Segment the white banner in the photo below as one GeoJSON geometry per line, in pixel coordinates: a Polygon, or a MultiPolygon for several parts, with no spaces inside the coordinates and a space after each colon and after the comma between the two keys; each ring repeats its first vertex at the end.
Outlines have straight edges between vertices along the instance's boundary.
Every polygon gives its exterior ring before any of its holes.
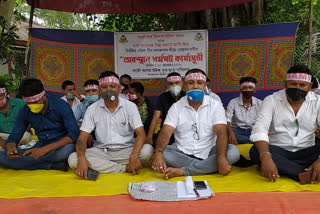
{"type": "Polygon", "coordinates": [[[129,74],[132,78],[137,79],[162,78],[166,78],[167,74],[174,72],[178,72],[184,77],[185,74],[189,69],[196,68],[202,69],[203,71],[207,72],[208,35],[206,30],[194,30],[192,31],[178,31],[144,32],[117,32],[114,34],[115,54],[115,65],[116,73],[120,76],[124,74],[129,74]]]}

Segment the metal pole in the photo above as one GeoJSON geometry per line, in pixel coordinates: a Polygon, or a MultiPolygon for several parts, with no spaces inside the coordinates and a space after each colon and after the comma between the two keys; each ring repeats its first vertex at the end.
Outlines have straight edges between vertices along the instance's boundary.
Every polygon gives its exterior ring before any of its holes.
{"type": "Polygon", "coordinates": [[[310,4],[309,17],[309,39],[308,56],[308,68],[311,69],[312,59],[312,29],[313,15],[312,17],[313,9],[313,0],[310,0],[310,4]]]}
{"type": "Polygon", "coordinates": [[[28,40],[28,44],[29,46],[27,48],[27,57],[26,68],[27,68],[26,72],[26,76],[29,76],[30,72],[30,60],[31,56],[30,51],[30,45],[29,41],[31,37],[31,30],[33,22],[34,12],[34,6],[33,1],[32,1],[30,13],[29,19],[29,23],[28,40]]]}

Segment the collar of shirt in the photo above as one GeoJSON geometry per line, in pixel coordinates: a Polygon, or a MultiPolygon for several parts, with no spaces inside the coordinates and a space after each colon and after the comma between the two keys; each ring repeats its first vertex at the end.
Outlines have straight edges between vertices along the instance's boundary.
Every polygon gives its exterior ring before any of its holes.
{"type": "MultiPolygon", "coordinates": [[[[289,105],[290,105],[287,99],[286,90],[287,89],[283,89],[282,91],[281,89],[280,96],[278,96],[274,99],[278,99],[281,102],[285,102],[289,105]]],[[[316,94],[314,93],[309,93],[309,91],[306,97],[305,96],[305,101],[303,101],[308,103],[314,100],[318,99],[316,94]]]]}
{"type": "Polygon", "coordinates": [[[48,108],[46,113],[52,111],[50,110],[56,109],[56,102],[53,102],[52,98],[49,96],[47,96],[48,102],[48,108]]]}
{"type": "MultiPolygon", "coordinates": [[[[243,100],[243,96],[241,92],[239,98],[238,102],[240,106],[244,106],[243,100]]],[[[252,99],[251,106],[249,107],[256,105],[257,105],[257,99],[253,96],[252,95],[252,99]]]]}
{"type": "MultiPolygon", "coordinates": [[[[12,110],[12,109],[16,107],[16,104],[9,98],[7,98],[9,102],[9,107],[7,115],[9,115],[12,110]]],[[[1,110],[0,112],[2,113],[1,110]]]]}
{"type": "MultiPolygon", "coordinates": [[[[82,102],[76,97],[75,98],[72,104],[72,108],[74,108],[82,102]]],[[[62,98],[61,96],[61,99],[65,100],[67,103],[68,101],[66,97],[66,95],[65,94],[62,98]]]]}
{"type": "MultiPolygon", "coordinates": [[[[209,96],[207,95],[206,94],[203,98],[202,102],[198,110],[203,107],[209,105],[209,96]]],[[[183,102],[183,106],[186,107],[192,108],[193,109],[191,105],[189,104],[187,96],[185,96],[182,102],[183,102]]]]}
{"type": "MultiPolygon", "coordinates": [[[[125,99],[118,96],[118,105],[114,112],[112,113],[115,113],[119,109],[123,107],[124,107],[124,100],[122,99],[125,99]]],[[[105,104],[104,99],[102,98],[100,98],[98,102],[97,100],[98,104],[99,107],[100,105],[100,107],[105,109],[110,113],[111,113],[110,111],[105,104]]]]}
{"type": "Polygon", "coordinates": [[[177,96],[177,99],[174,98],[170,91],[163,92],[165,93],[163,94],[167,97],[168,101],[172,101],[173,103],[179,100],[187,94],[185,92],[181,90],[179,96],[178,98],[177,96]]]}

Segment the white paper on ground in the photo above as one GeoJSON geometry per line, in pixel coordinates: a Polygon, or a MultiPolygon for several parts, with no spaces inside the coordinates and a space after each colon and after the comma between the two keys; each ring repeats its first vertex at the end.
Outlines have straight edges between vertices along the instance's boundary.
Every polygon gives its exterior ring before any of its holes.
{"type": "Polygon", "coordinates": [[[197,198],[197,196],[193,189],[194,187],[193,181],[191,176],[187,176],[186,178],[186,182],[178,181],[177,182],[177,195],[178,199],[185,199],[189,200],[191,199],[195,199],[207,198],[215,195],[214,193],[208,184],[206,180],[204,181],[207,187],[207,189],[201,190],[197,190],[200,196],[201,197],[197,198]]]}

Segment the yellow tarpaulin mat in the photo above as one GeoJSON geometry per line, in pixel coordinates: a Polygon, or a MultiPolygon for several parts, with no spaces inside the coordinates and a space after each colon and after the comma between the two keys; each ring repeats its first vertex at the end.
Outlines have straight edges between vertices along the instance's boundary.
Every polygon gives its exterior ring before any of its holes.
{"type": "MultiPolygon", "coordinates": [[[[101,174],[96,182],[79,179],[75,174],[73,169],[68,172],[63,172],[52,170],[36,170],[32,171],[20,170],[13,170],[0,168],[0,198],[16,198],[39,197],[61,197],[84,196],[96,196],[107,195],[128,194],[128,186],[129,182],[142,182],[158,180],[163,180],[163,175],[156,172],[150,169],[142,169],[139,175],[134,176],[128,173],[110,174],[101,174]]],[[[231,174],[227,176],[222,176],[218,174],[214,174],[202,176],[193,176],[193,180],[207,180],[212,188],[216,192],[256,192],[279,191],[302,191],[306,190],[313,191],[320,191],[320,184],[301,185],[297,182],[283,176],[274,183],[268,182],[265,178],[261,177],[256,165],[248,168],[241,168],[233,167],[231,174]]],[[[241,153],[248,158],[248,149],[250,145],[240,146],[241,153]]],[[[184,176],[179,178],[170,179],[172,182],[180,180],[184,180],[184,176]]]]}

